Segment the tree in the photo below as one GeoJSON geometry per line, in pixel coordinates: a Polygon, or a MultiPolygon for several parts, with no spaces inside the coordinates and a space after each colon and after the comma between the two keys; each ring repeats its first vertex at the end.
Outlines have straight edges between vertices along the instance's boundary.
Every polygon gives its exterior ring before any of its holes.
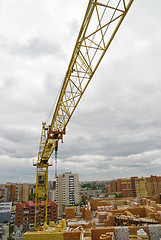
{"type": "Polygon", "coordinates": [[[103,187],[102,189],[102,193],[106,193],[107,191],[107,187],[103,187]]]}
{"type": "Polygon", "coordinates": [[[13,236],[11,236],[6,239],[8,240],[15,240],[11,237],[13,236]]]}
{"type": "Polygon", "coordinates": [[[33,201],[35,198],[36,194],[35,193],[30,195],[29,196],[29,201],[33,201]]]}

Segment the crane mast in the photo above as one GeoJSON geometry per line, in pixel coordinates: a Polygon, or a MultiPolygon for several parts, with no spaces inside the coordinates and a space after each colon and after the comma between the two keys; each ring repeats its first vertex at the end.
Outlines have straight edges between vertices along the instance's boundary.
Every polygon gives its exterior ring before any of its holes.
{"type": "Polygon", "coordinates": [[[73,52],[62,86],[50,126],[46,126],[46,122],[42,124],[42,129],[37,162],[34,164],[37,168],[36,181],[35,215],[35,230],[41,225],[41,216],[44,215],[47,223],[47,213],[48,191],[48,168],[50,165],[49,160],[54,150],[57,158],[58,143],[61,139],[63,142],[63,136],[66,130],[66,127],[78,104],[89,83],[97,69],[104,55],[108,49],[114,37],[126,15],[133,1],[134,0],[89,0],[86,12],[84,18],[73,52]],[[44,205],[44,209],[42,212],[41,202],[43,201],[44,205]]]}

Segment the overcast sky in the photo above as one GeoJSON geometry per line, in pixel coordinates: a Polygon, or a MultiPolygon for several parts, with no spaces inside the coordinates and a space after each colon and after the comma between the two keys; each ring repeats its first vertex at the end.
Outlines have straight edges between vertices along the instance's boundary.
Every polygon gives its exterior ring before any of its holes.
{"type": "MultiPolygon", "coordinates": [[[[63,144],[59,144],[58,163],[58,173],[69,171],[79,174],[80,180],[104,180],[139,176],[161,175],[161,49],[161,0],[135,0],[121,27],[87,89],[67,127],[67,132],[63,144]]],[[[46,121],[50,125],[50,119],[49,115],[53,106],[67,69],[88,2],[88,0],[61,0],[0,0],[0,164],[0,184],[8,181],[17,182],[35,182],[36,168],[32,166],[33,159],[36,160],[39,146],[42,122],[46,121]]],[[[49,179],[54,180],[54,166],[49,169],[49,179]]]]}

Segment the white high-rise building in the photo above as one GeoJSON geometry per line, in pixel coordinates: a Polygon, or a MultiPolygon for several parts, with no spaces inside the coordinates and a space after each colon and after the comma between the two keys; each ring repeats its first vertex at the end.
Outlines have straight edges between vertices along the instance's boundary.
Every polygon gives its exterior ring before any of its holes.
{"type": "Polygon", "coordinates": [[[62,216],[66,206],[71,206],[75,205],[79,203],[79,179],[78,174],[73,174],[70,172],[66,172],[57,176],[56,183],[56,202],[58,205],[58,210],[59,216],[62,216]]]}

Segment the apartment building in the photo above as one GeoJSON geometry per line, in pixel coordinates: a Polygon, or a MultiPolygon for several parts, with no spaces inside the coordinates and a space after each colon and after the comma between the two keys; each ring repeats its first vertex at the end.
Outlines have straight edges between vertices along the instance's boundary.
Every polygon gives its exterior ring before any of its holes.
{"type": "Polygon", "coordinates": [[[48,186],[48,200],[55,201],[56,201],[56,181],[49,181],[48,186]]]}
{"type": "Polygon", "coordinates": [[[11,219],[11,214],[12,202],[0,202],[0,224],[6,222],[10,223],[11,219]]]}
{"type": "MultiPolygon", "coordinates": [[[[34,228],[35,210],[35,202],[33,201],[28,201],[30,202],[22,203],[18,203],[16,206],[16,210],[15,225],[25,231],[29,230],[33,230],[34,228]]],[[[48,200],[47,213],[47,222],[54,221],[55,223],[58,219],[58,206],[55,202],[49,201],[48,200]]],[[[45,222],[45,210],[44,212],[45,206],[45,201],[42,201],[40,205],[40,207],[42,211],[40,222],[43,223],[45,222]]]]}
{"type": "Polygon", "coordinates": [[[25,202],[29,200],[29,185],[27,184],[18,184],[8,183],[4,185],[3,184],[2,191],[2,196],[4,199],[4,201],[9,202],[19,202],[21,201],[25,202]]]}
{"type": "Polygon", "coordinates": [[[144,178],[143,177],[141,178],[135,177],[131,177],[131,181],[133,193],[133,197],[139,197],[137,198],[142,197],[146,197],[147,195],[146,183],[144,178]]]}
{"type": "Polygon", "coordinates": [[[159,195],[161,192],[161,176],[149,176],[151,177],[146,177],[145,179],[147,191],[148,196],[152,196],[159,195]]]}
{"type": "Polygon", "coordinates": [[[79,179],[78,174],[73,174],[70,172],[66,172],[57,176],[56,183],[56,202],[58,205],[58,210],[59,216],[62,216],[65,211],[65,207],[75,205],[79,203],[79,179]]]}
{"type": "Polygon", "coordinates": [[[13,202],[15,201],[15,197],[16,187],[14,184],[10,183],[7,184],[2,187],[2,195],[4,199],[5,202],[13,202]]]}
{"type": "Polygon", "coordinates": [[[119,179],[117,180],[118,184],[118,192],[121,192],[124,198],[125,197],[131,197],[133,196],[133,192],[132,188],[131,179],[119,179]]]}
{"type": "Polygon", "coordinates": [[[118,191],[118,185],[117,181],[113,181],[109,182],[109,185],[107,187],[107,192],[110,193],[117,193],[118,191]]]}
{"type": "Polygon", "coordinates": [[[34,184],[29,184],[29,195],[34,195],[36,192],[36,185],[35,184],[33,185],[34,184]]]}
{"type": "Polygon", "coordinates": [[[20,202],[28,202],[29,200],[29,185],[27,184],[19,184],[21,185],[16,185],[16,190],[15,199],[20,202]]]}
{"type": "Polygon", "coordinates": [[[117,181],[111,181],[109,184],[107,188],[107,193],[121,193],[123,197],[146,197],[147,195],[147,190],[146,183],[144,178],[132,177],[131,178],[125,179],[117,179],[117,181]]]}

